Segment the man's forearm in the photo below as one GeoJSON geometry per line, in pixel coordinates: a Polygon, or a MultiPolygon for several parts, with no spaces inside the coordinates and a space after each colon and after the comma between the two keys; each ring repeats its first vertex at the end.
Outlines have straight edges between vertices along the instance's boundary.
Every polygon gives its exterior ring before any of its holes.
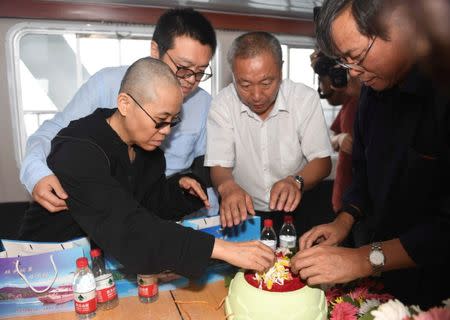
{"type": "Polygon", "coordinates": [[[330,174],[331,170],[331,160],[329,156],[325,158],[316,158],[311,161],[301,170],[297,173],[304,179],[304,190],[308,190],[314,187],[318,183],[330,174]]]}
{"type": "Polygon", "coordinates": [[[227,183],[235,182],[232,173],[232,168],[226,168],[218,166],[214,166],[216,167],[211,167],[210,173],[213,186],[217,189],[220,194],[222,193],[224,185],[227,183]]]}
{"type": "MultiPolygon", "coordinates": [[[[382,272],[416,267],[416,264],[411,258],[405,250],[398,238],[382,242],[381,241],[381,246],[383,253],[385,257],[385,263],[382,268],[382,272]]],[[[369,244],[356,249],[361,255],[360,262],[361,260],[361,267],[362,273],[358,276],[363,277],[372,276],[374,271],[368,259],[371,248],[369,244]]]]}
{"type": "Polygon", "coordinates": [[[29,137],[27,142],[26,153],[21,165],[20,176],[21,183],[25,185],[30,194],[31,194],[36,183],[44,177],[53,174],[53,173],[48,167],[46,163],[46,158],[50,150],[51,139],[55,136],[58,131],[57,127],[48,122],[41,126],[36,133],[29,137]]]}

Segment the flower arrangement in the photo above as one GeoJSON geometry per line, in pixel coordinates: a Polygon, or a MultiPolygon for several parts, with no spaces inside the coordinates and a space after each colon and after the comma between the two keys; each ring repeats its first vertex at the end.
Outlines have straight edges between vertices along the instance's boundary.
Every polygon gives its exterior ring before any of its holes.
{"type": "Polygon", "coordinates": [[[331,320],[450,320],[450,299],[443,301],[443,306],[439,307],[434,307],[426,311],[421,310],[418,306],[406,306],[401,302],[389,294],[381,293],[383,286],[371,279],[364,279],[359,282],[343,286],[335,286],[326,290],[326,296],[328,304],[328,318],[331,320]]]}

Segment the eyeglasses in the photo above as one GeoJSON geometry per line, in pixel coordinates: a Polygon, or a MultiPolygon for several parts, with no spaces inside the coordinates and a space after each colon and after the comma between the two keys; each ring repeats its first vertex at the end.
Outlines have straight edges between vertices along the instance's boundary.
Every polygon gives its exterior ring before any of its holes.
{"type": "Polygon", "coordinates": [[[347,69],[351,69],[355,70],[359,72],[365,72],[366,70],[365,68],[361,66],[361,65],[367,56],[374,43],[376,39],[376,35],[369,44],[363,55],[353,63],[348,63],[347,58],[342,57],[336,60],[336,63],[340,66],[347,69]]]}
{"type": "Polygon", "coordinates": [[[175,73],[176,76],[181,79],[185,79],[189,78],[193,75],[195,77],[195,81],[205,81],[212,77],[212,73],[199,72],[195,72],[187,67],[183,66],[177,64],[170,55],[166,52],[167,55],[171,61],[175,66],[178,69],[175,73]]]}
{"type": "Polygon", "coordinates": [[[155,124],[155,128],[158,129],[162,129],[168,126],[173,127],[175,126],[181,122],[181,118],[178,117],[180,116],[175,116],[171,122],[166,122],[164,121],[158,122],[143,108],[131,94],[127,93],[126,93],[140,108],[155,124]]]}

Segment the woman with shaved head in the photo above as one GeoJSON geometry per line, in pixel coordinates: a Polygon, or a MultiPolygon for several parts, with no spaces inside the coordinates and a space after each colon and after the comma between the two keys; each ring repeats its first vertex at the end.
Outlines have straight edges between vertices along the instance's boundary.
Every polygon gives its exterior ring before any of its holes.
{"type": "Polygon", "coordinates": [[[180,122],[179,116],[183,95],[179,82],[168,66],[159,60],[148,57],[139,60],[129,67],[122,81],[117,101],[117,109],[98,109],[91,115],[73,122],[53,139],[51,152],[46,161],[68,194],[66,213],[54,214],[35,202],[26,214],[21,230],[21,239],[44,241],[63,241],[86,235],[106,252],[114,257],[131,272],[143,274],[156,273],[169,269],[179,274],[191,277],[201,276],[211,258],[221,259],[237,266],[262,271],[274,263],[274,253],[260,242],[230,243],[193,229],[183,227],[169,220],[177,219],[187,212],[209,205],[205,190],[193,175],[177,174],[166,180],[164,153],[158,148],[174,126],[180,122]]]}

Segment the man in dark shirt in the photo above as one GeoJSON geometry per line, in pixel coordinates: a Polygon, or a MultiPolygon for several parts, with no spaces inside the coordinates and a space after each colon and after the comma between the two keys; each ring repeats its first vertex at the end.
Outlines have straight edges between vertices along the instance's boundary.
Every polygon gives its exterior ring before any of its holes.
{"type": "Polygon", "coordinates": [[[191,277],[200,276],[206,267],[210,258],[217,258],[241,267],[262,270],[268,268],[274,261],[274,253],[260,242],[230,243],[163,219],[176,219],[189,212],[209,204],[207,197],[201,185],[192,176],[177,174],[166,181],[164,156],[159,147],[174,125],[180,121],[179,114],[183,97],[179,82],[168,66],[161,61],[148,57],[136,61],[127,71],[122,81],[117,101],[117,109],[99,109],[89,116],[72,122],[53,139],[51,152],[47,159],[48,165],[58,178],[69,195],[67,212],[54,215],[35,202],[27,213],[20,232],[22,239],[41,241],[64,241],[87,235],[100,247],[119,261],[131,272],[146,274],[157,273],[169,269],[179,274],[191,277]]]}
{"type": "Polygon", "coordinates": [[[415,24],[406,25],[401,17],[403,8],[401,2],[389,11],[384,10],[389,1],[345,0],[337,1],[329,0],[324,2],[317,24],[317,35],[320,48],[329,55],[340,57],[340,64],[348,69],[351,75],[360,79],[365,85],[362,91],[354,130],[353,157],[353,183],[343,199],[343,207],[334,222],[313,228],[300,239],[301,252],[292,260],[293,270],[297,272],[311,284],[324,283],[343,283],[357,278],[380,273],[387,291],[408,304],[418,304],[424,307],[440,304],[449,295],[450,277],[448,270],[450,258],[450,190],[448,185],[450,177],[449,140],[450,142],[450,97],[417,68],[414,48],[419,45],[420,38],[416,37],[415,24]],[[332,246],[341,242],[358,219],[365,219],[371,230],[369,236],[371,244],[352,249],[332,246]],[[312,246],[319,241],[322,245],[312,246]]]}

